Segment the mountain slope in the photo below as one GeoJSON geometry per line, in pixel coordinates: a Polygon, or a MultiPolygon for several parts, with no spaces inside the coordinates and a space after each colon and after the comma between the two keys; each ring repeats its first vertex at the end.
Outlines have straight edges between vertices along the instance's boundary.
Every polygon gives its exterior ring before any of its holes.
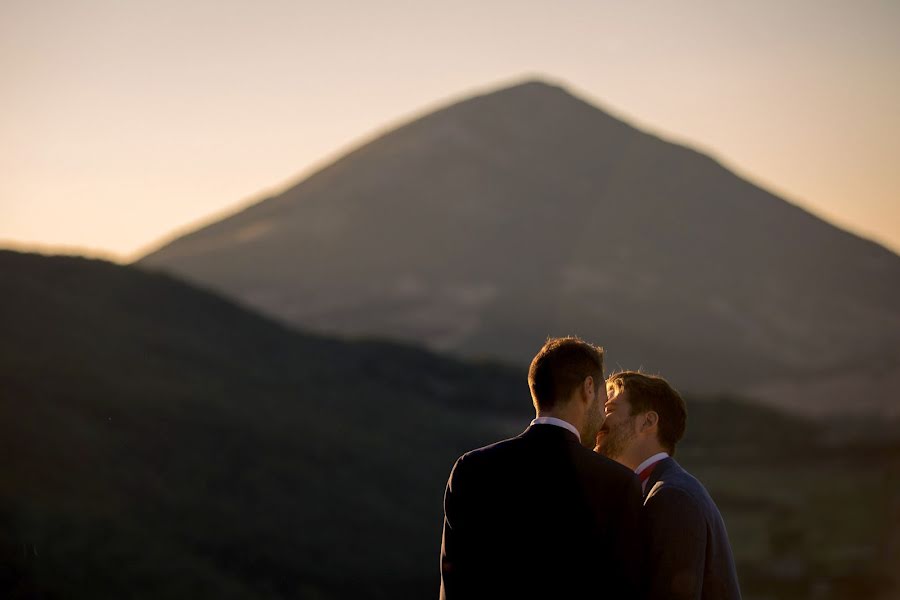
{"type": "Polygon", "coordinates": [[[900,258],[877,245],[844,232],[734,175],[709,157],[648,135],[555,87],[531,82],[453,104],[374,139],[280,195],[172,242],[139,261],[142,266],[167,270],[221,291],[286,322],[329,333],[388,336],[462,354],[523,362],[547,334],[577,333],[607,346],[613,364],[663,372],[683,387],[703,391],[759,389],[760,382],[796,381],[887,362],[891,374],[900,362],[900,258]]]}

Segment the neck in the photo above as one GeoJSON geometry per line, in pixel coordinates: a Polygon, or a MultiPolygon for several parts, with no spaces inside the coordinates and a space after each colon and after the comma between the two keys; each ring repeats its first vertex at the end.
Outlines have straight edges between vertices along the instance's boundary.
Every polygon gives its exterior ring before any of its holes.
{"type": "Polygon", "coordinates": [[[627,452],[617,461],[633,470],[634,470],[646,460],[651,457],[659,453],[664,452],[668,453],[668,451],[657,444],[654,444],[649,446],[633,448],[630,452],[627,452]]]}
{"type": "Polygon", "coordinates": [[[551,417],[565,421],[571,424],[580,432],[582,431],[582,422],[572,410],[566,410],[557,409],[550,411],[542,411],[540,410],[536,411],[536,418],[547,417],[551,417]]]}

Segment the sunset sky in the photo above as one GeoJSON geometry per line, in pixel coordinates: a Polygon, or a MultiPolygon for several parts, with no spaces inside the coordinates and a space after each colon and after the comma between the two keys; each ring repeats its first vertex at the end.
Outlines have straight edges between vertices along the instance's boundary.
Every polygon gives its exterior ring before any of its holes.
{"type": "Polygon", "coordinates": [[[470,93],[538,77],[556,83],[639,127],[707,152],[743,176],[841,226],[900,251],[900,1],[699,2],[507,1],[329,2],[200,0],[97,0],[35,1],[3,0],[0,13],[0,247],[59,249],[127,261],[178,231],[209,220],[288,185],[372,134],[470,93]]]}

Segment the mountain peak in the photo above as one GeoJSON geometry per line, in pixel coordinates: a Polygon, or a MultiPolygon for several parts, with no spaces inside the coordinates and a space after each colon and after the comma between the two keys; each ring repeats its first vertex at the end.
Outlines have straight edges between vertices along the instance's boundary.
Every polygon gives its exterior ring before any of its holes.
{"type": "Polygon", "coordinates": [[[507,85],[497,89],[495,93],[511,92],[515,91],[525,93],[548,93],[548,92],[569,94],[563,85],[539,78],[527,78],[518,82],[507,85]]]}
{"type": "MultiPolygon", "coordinates": [[[[583,104],[588,104],[569,91],[563,84],[539,78],[528,78],[517,82],[488,90],[464,100],[463,103],[482,101],[487,99],[493,102],[524,103],[534,105],[576,101],[583,104]]],[[[592,110],[603,112],[595,107],[591,106],[592,110]]]]}

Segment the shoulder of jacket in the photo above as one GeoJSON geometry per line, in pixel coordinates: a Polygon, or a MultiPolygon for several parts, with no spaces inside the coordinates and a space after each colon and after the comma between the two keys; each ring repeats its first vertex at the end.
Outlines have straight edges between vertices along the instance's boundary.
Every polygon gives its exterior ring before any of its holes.
{"type": "Polygon", "coordinates": [[[687,484],[680,478],[673,479],[660,479],[648,493],[644,503],[645,508],[652,512],[666,512],[672,510],[676,510],[682,514],[689,515],[693,514],[706,520],[707,512],[707,502],[701,489],[695,489],[695,485],[687,484]]]}

